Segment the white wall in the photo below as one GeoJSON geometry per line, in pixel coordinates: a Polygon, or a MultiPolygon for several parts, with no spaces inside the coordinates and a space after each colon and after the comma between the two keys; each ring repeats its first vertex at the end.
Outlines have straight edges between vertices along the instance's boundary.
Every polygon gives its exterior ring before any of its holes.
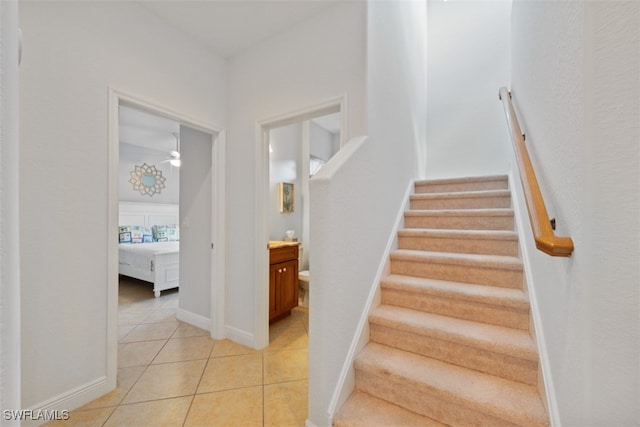
{"type": "Polygon", "coordinates": [[[310,124],[310,139],[309,143],[310,145],[309,150],[310,154],[326,161],[327,161],[338,151],[334,145],[335,140],[334,135],[312,121],[310,124]]]}
{"type": "Polygon", "coordinates": [[[226,321],[227,328],[236,331],[249,341],[254,339],[254,313],[247,309],[248,296],[256,294],[257,288],[267,282],[254,271],[255,251],[266,247],[266,242],[256,235],[254,202],[256,198],[256,123],[344,95],[348,96],[349,131],[352,135],[365,133],[364,99],[365,95],[365,6],[357,2],[340,2],[293,28],[230,60],[229,65],[229,123],[227,137],[227,163],[234,166],[228,172],[228,195],[227,199],[228,235],[233,236],[228,242],[227,316],[226,321]]]}
{"type": "Polygon", "coordinates": [[[131,144],[120,143],[119,182],[119,189],[120,201],[134,202],[153,203],[178,204],[180,196],[180,168],[173,167],[167,160],[168,153],[163,151],[155,150],[131,144]],[[134,190],[132,185],[129,181],[131,177],[130,172],[135,170],[135,166],[139,166],[145,163],[151,166],[155,166],[162,174],[165,179],[165,188],[152,196],[147,195],[143,195],[138,191],[134,190]]]}
{"type": "Polygon", "coordinates": [[[366,316],[365,305],[371,292],[378,284],[376,280],[378,269],[386,260],[385,249],[393,233],[394,224],[406,193],[424,157],[426,102],[426,4],[422,2],[389,2],[369,1],[367,5],[367,75],[368,140],[348,142],[311,180],[311,239],[313,246],[310,261],[311,282],[310,290],[309,371],[309,422],[317,426],[331,426],[331,418],[341,403],[337,398],[344,381],[346,390],[354,385],[347,375],[342,376],[343,367],[352,368],[350,349],[357,338],[359,322],[366,316]]]}
{"type": "Polygon", "coordinates": [[[427,178],[435,178],[463,176],[477,176],[504,173],[508,170],[508,137],[501,105],[498,101],[498,88],[510,85],[510,0],[453,1],[428,0],[428,78],[429,96],[427,104],[427,178]]]}
{"type": "Polygon", "coordinates": [[[108,160],[108,86],[204,122],[225,123],[225,63],[154,17],[133,2],[20,2],[20,22],[24,36],[24,53],[20,76],[20,182],[22,294],[22,408],[38,406],[49,399],[64,399],[71,390],[80,388],[80,396],[75,403],[94,396],[82,395],[83,387],[99,383],[106,374],[107,336],[107,238],[114,234],[107,230],[108,160]]]}
{"type": "Polygon", "coordinates": [[[543,2],[515,1],[513,5],[512,68],[514,101],[551,214],[558,219],[558,234],[571,236],[575,244],[575,253],[570,259],[554,259],[532,250],[530,260],[545,349],[558,409],[555,417],[566,427],[615,425],[627,426],[640,424],[640,368],[639,273],[640,243],[639,143],[640,139],[640,4],[636,2],[543,2]]]}
{"type": "Polygon", "coordinates": [[[273,129],[270,133],[270,145],[273,151],[270,155],[270,202],[268,207],[270,220],[269,225],[269,240],[284,240],[286,230],[295,230],[295,236],[301,238],[303,234],[303,224],[304,210],[302,201],[304,196],[303,192],[301,171],[302,149],[302,128],[300,123],[273,129]],[[280,182],[294,183],[294,211],[290,213],[280,213],[278,186],[280,182]]]}
{"type": "MultiPolygon", "coordinates": [[[[19,213],[18,204],[19,200],[18,185],[19,178],[18,167],[18,36],[17,2],[0,2],[0,408],[17,410],[21,408],[20,347],[20,294],[19,213]]],[[[7,420],[3,418],[2,425],[20,426],[19,420],[7,420]]]]}
{"type": "Polygon", "coordinates": [[[190,322],[204,328],[208,325],[211,315],[210,302],[211,291],[212,221],[212,135],[184,126],[180,126],[181,150],[181,170],[182,178],[180,182],[180,290],[179,307],[182,314],[197,316],[205,324],[190,322]]]}

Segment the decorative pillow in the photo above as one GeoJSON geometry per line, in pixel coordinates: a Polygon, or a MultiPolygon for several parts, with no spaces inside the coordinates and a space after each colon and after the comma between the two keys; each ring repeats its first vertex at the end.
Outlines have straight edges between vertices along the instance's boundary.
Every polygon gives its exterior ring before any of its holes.
{"type": "Polygon", "coordinates": [[[151,228],[142,226],[119,226],[119,243],[149,243],[153,241],[153,237],[151,228]]]}
{"type": "Polygon", "coordinates": [[[178,241],[179,239],[179,229],[177,225],[153,225],[153,240],[157,242],[178,241]]]}

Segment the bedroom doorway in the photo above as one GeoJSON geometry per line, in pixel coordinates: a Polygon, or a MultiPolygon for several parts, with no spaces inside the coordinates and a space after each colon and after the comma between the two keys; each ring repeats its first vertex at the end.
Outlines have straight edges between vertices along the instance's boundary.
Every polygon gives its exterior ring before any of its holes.
{"type": "MultiPolygon", "coordinates": [[[[111,90],[109,108],[109,232],[114,238],[109,238],[108,257],[108,383],[115,384],[118,360],[118,344],[143,330],[160,329],[183,322],[206,331],[213,338],[221,338],[223,325],[225,265],[224,254],[224,132],[215,126],[195,120],[126,94],[111,90]],[[173,240],[179,240],[179,250],[172,259],[171,253],[155,254],[145,262],[153,272],[150,280],[134,275],[125,284],[129,296],[138,299],[136,309],[129,310],[130,320],[119,322],[118,295],[120,272],[120,238],[115,239],[116,229],[120,237],[120,226],[137,226],[136,221],[143,221],[142,234],[135,237],[137,242],[154,240],[169,244],[173,240]],[[122,136],[132,116],[142,123],[135,138],[122,136]],[[139,289],[145,289],[144,301],[140,304],[139,289]],[[126,216],[122,216],[121,205],[126,205],[126,216]],[[132,205],[139,217],[131,216],[132,205]],[[151,283],[139,283],[130,282],[142,279],[151,283]],[[150,147],[143,147],[145,136],[150,147]],[[146,229],[155,225],[155,230],[146,229]],[[120,168],[123,157],[125,164],[120,168]]],[[[130,244],[126,247],[141,247],[145,244],[130,244]]]]}

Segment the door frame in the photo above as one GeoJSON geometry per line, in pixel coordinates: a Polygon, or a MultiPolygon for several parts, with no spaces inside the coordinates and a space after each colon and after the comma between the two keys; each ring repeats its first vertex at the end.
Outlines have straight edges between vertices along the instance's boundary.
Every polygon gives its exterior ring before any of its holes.
{"type": "Polygon", "coordinates": [[[270,175],[269,152],[270,133],[272,129],[339,112],[341,116],[340,139],[341,149],[348,139],[348,108],[347,95],[343,94],[320,103],[305,107],[259,121],[255,128],[255,163],[256,167],[255,182],[255,222],[256,238],[254,246],[254,254],[256,278],[256,288],[254,292],[254,348],[265,348],[269,343],[269,255],[268,246],[269,236],[268,215],[270,188],[269,190],[270,175]]]}
{"type": "Polygon", "coordinates": [[[213,339],[224,339],[224,310],[226,275],[226,233],[225,228],[226,214],[225,147],[225,131],[220,127],[198,120],[109,86],[108,105],[108,160],[107,251],[107,381],[112,388],[116,387],[117,364],[117,356],[118,272],[118,243],[115,237],[118,228],[119,180],[119,105],[128,106],[179,122],[181,124],[212,135],[212,203],[211,210],[212,232],[211,240],[213,245],[211,268],[210,334],[213,339]]]}

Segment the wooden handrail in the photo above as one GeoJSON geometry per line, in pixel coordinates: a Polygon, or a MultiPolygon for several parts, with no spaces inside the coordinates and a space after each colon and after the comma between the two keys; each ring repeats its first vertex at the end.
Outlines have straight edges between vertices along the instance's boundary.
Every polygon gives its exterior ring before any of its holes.
{"type": "Polygon", "coordinates": [[[570,257],[574,248],[572,239],[568,237],[562,237],[556,236],[553,230],[531,161],[525,144],[525,140],[517,119],[511,100],[511,94],[505,86],[499,89],[499,99],[502,101],[520,173],[521,181],[523,187],[530,220],[537,248],[542,251],[552,256],[570,257]]]}

